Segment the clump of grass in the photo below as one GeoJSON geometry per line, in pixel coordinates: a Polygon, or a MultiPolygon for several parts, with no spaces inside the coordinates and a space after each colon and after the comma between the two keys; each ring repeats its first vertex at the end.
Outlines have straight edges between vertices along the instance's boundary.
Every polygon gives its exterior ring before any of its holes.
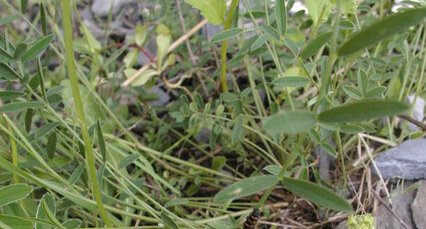
{"type": "Polygon", "coordinates": [[[350,216],[371,212],[375,199],[369,192],[380,187],[390,194],[383,180],[370,177],[368,163],[376,153],[409,137],[424,136],[422,131],[412,132],[394,116],[401,114],[410,121],[409,105],[404,102],[409,94],[424,98],[425,53],[425,27],[418,22],[424,19],[425,9],[417,5],[412,9],[390,15],[390,6],[382,3],[350,5],[328,4],[322,5],[316,1],[306,1],[310,14],[291,12],[293,1],[262,1],[234,0],[228,3],[218,0],[208,7],[197,1],[173,1],[147,8],[142,22],[135,22],[135,31],[122,40],[109,39],[111,17],[119,21],[122,14],[96,19],[100,28],[105,28],[105,37],[97,39],[89,28],[72,26],[84,22],[78,10],[84,3],[76,7],[71,0],[39,4],[22,0],[22,5],[2,2],[0,25],[4,27],[0,41],[1,112],[0,131],[0,227],[11,228],[94,228],[98,227],[119,228],[238,228],[252,220],[251,224],[276,226],[313,227],[332,226],[350,216]],[[223,30],[208,41],[202,33],[196,33],[207,23],[197,13],[197,9],[209,21],[224,25],[223,30]],[[155,90],[165,90],[170,100],[159,106],[151,102],[159,97],[155,90]],[[28,25],[28,32],[18,31],[11,21],[19,21],[28,25]],[[147,55],[150,62],[141,67],[137,60],[138,55],[147,55]],[[148,50],[153,42],[157,51],[148,50]]]}

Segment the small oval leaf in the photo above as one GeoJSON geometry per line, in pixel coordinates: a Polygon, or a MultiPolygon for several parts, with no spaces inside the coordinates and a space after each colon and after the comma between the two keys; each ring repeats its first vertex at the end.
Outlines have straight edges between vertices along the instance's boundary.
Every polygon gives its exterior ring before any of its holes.
{"type": "Polygon", "coordinates": [[[361,100],[363,98],[363,94],[362,93],[359,89],[349,85],[345,85],[344,87],[343,85],[343,91],[349,96],[357,100],[361,100]]]}
{"type": "Polygon", "coordinates": [[[42,37],[36,41],[22,54],[21,59],[24,63],[25,62],[29,61],[35,58],[45,50],[48,46],[55,38],[53,34],[52,34],[42,37]]]}
{"type": "Polygon", "coordinates": [[[266,131],[273,136],[283,133],[295,134],[298,133],[305,132],[309,130],[314,127],[316,123],[315,114],[311,112],[307,111],[290,111],[286,112],[275,114],[266,119],[263,126],[266,131]]]}
{"type": "Polygon", "coordinates": [[[283,88],[286,87],[302,87],[306,85],[309,81],[310,80],[306,77],[300,76],[283,76],[285,77],[280,77],[272,81],[272,84],[275,86],[283,88]]]}
{"type": "Polygon", "coordinates": [[[239,199],[245,197],[258,193],[276,185],[279,181],[277,177],[273,175],[264,175],[262,176],[256,176],[244,179],[228,186],[223,189],[215,195],[214,200],[220,202],[227,201],[235,199],[239,199]]]}
{"type": "Polygon", "coordinates": [[[1,48],[0,49],[0,62],[11,62],[9,61],[13,60],[13,58],[8,52],[1,48]]]}
{"type": "Polygon", "coordinates": [[[260,28],[261,31],[271,39],[277,42],[280,40],[280,36],[276,30],[270,26],[268,25],[262,25],[260,28]]]}
{"type": "Polygon", "coordinates": [[[333,33],[334,32],[328,32],[321,34],[307,44],[307,45],[303,50],[300,55],[301,59],[305,59],[312,56],[316,54],[318,50],[328,42],[331,37],[333,33]]]}
{"type": "Polygon", "coordinates": [[[349,104],[337,107],[327,110],[323,112],[318,115],[318,120],[322,122],[330,123],[353,122],[363,121],[371,119],[380,117],[396,115],[408,110],[409,106],[404,103],[395,101],[377,100],[366,100],[368,101],[363,101],[349,104]]]}
{"type": "Polygon", "coordinates": [[[12,80],[21,79],[22,77],[16,72],[6,64],[0,62],[0,78],[3,78],[7,80],[12,80]]]}

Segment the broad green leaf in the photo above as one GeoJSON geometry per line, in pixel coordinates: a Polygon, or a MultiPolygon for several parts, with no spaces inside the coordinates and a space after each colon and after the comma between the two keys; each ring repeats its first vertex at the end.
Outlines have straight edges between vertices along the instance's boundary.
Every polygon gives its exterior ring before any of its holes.
{"type": "Polygon", "coordinates": [[[19,102],[9,103],[0,107],[0,113],[3,112],[18,112],[27,109],[34,109],[41,108],[44,106],[43,103],[38,102],[34,101],[31,101],[27,102],[19,102]]]}
{"type": "Polygon", "coordinates": [[[316,25],[325,20],[329,15],[331,11],[331,5],[330,0],[305,0],[305,4],[308,10],[308,13],[312,19],[315,26],[316,25]]]}
{"type": "Polygon", "coordinates": [[[310,182],[303,180],[290,178],[288,177],[283,177],[282,180],[284,187],[296,195],[306,199],[310,201],[323,207],[329,208],[337,211],[341,211],[352,212],[353,210],[351,205],[343,198],[339,196],[333,192],[315,183],[310,182]]]}
{"type": "Polygon", "coordinates": [[[350,85],[346,85],[344,86],[343,87],[343,91],[348,95],[353,98],[357,100],[361,100],[363,98],[363,94],[362,93],[359,89],[354,87],[350,85]]]}
{"type": "Polygon", "coordinates": [[[51,34],[40,38],[31,45],[22,55],[21,59],[24,63],[25,62],[29,61],[35,58],[43,52],[55,38],[53,34],[51,34]]]}
{"type": "Polygon", "coordinates": [[[272,27],[268,25],[262,25],[260,28],[261,31],[267,36],[271,39],[277,42],[280,40],[280,36],[276,30],[272,27]]]}
{"type": "Polygon", "coordinates": [[[266,131],[273,136],[275,136],[279,134],[284,133],[294,134],[308,131],[315,126],[316,123],[315,114],[309,111],[289,111],[275,114],[271,116],[264,121],[263,126],[266,131]]]}
{"type": "Polygon", "coordinates": [[[306,85],[309,81],[309,78],[301,76],[282,76],[284,77],[280,77],[272,81],[272,84],[275,86],[283,88],[288,87],[302,87],[306,85]]]}
{"type": "Polygon", "coordinates": [[[221,42],[227,40],[228,40],[237,36],[244,32],[246,30],[239,28],[232,28],[218,33],[214,35],[212,39],[211,38],[211,42],[221,42]]]}
{"type": "Polygon", "coordinates": [[[396,115],[408,110],[409,106],[406,104],[401,102],[386,100],[368,100],[344,105],[327,110],[323,112],[318,115],[318,120],[322,122],[332,123],[351,122],[356,122],[361,121],[387,116],[391,116],[396,115]]]}
{"type": "Polygon", "coordinates": [[[9,100],[20,97],[24,95],[24,93],[17,91],[0,91],[0,99],[5,100],[9,100]]]}
{"type": "Polygon", "coordinates": [[[274,14],[276,19],[277,27],[278,32],[281,37],[284,37],[286,31],[287,21],[287,12],[285,2],[285,0],[276,0],[276,5],[274,10],[274,14]]]}
{"type": "Polygon", "coordinates": [[[333,32],[327,32],[321,34],[311,41],[308,44],[303,50],[300,55],[301,59],[305,59],[314,55],[318,52],[319,49],[327,43],[333,34],[333,32]]]}
{"type": "Polygon", "coordinates": [[[226,10],[226,5],[224,0],[201,0],[203,1],[197,0],[185,0],[188,4],[193,5],[191,6],[198,9],[202,12],[201,13],[211,24],[216,25],[222,24],[224,21],[225,14],[226,10]]]}
{"type": "Polygon", "coordinates": [[[13,58],[13,57],[7,52],[2,48],[0,48],[0,62],[9,62],[14,59],[13,58]]]}
{"type": "Polygon", "coordinates": [[[0,207],[18,201],[27,197],[32,191],[32,187],[26,184],[14,184],[6,186],[0,188],[0,207]]]}
{"type": "Polygon", "coordinates": [[[277,177],[273,175],[263,175],[261,176],[256,176],[244,179],[228,186],[223,189],[215,195],[214,200],[220,202],[243,198],[260,192],[270,188],[276,185],[279,181],[277,177]]]}
{"type": "Polygon", "coordinates": [[[339,48],[338,53],[340,56],[344,56],[349,55],[356,52],[369,47],[375,44],[384,39],[396,34],[402,33],[411,26],[421,22],[426,16],[426,8],[419,8],[417,9],[410,9],[403,12],[394,14],[388,17],[382,19],[365,28],[351,36],[348,41],[347,41],[339,48]]]}
{"type": "Polygon", "coordinates": [[[0,79],[2,78],[8,80],[12,80],[21,79],[22,77],[16,72],[6,64],[0,62],[0,79]]]}

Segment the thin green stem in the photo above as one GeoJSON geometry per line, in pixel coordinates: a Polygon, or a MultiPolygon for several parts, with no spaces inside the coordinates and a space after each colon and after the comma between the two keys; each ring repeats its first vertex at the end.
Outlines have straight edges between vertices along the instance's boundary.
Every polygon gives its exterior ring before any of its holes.
{"type": "Polygon", "coordinates": [[[63,0],[61,1],[63,20],[64,37],[66,56],[66,63],[73,96],[75,105],[75,107],[81,130],[84,143],[87,169],[88,175],[92,188],[93,195],[97,205],[100,215],[107,226],[113,226],[108,218],[107,213],[104,206],[102,202],[102,198],[100,189],[97,181],[96,174],[95,159],[92,146],[92,141],[88,131],[86,120],[84,112],[82,100],[80,95],[78,79],[76,71],[73,48],[73,44],[71,16],[71,0],[63,0]]]}
{"type": "MultiPolygon", "coordinates": [[[[220,80],[222,92],[226,92],[228,91],[227,78],[226,76],[227,72],[227,41],[223,41],[221,45],[221,78],[220,80]]],[[[239,0],[232,0],[232,2],[228,13],[225,20],[224,26],[224,30],[230,29],[232,26],[232,21],[234,17],[234,14],[238,6],[239,0]]]]}

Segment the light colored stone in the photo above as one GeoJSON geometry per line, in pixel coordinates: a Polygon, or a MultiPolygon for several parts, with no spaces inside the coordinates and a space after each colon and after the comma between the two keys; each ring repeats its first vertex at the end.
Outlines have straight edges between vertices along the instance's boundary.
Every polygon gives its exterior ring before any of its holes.
{"type": "Polygon", "coordinates": [[[150,89],[149,89],[151,93],[153,93],[157,95],[158,96],[157,99],[148,102],[152,106],[163,106],[167,104],[170,100],[170,97],[164,90],[157,86],[155,86],[150,89]]]}
{"type": "MultiPolygon", "coordinates": [[[[426,178],[426,139],[415,139],[413,140],[408,140],[404,142],[398,146],[392,148],[382,153],[376,157],[375,161],[380,172],[384,179],[393,178],[400,178],[412,180],[417,179],[422,179],[426,178]]],[[[374,173],[376,171],[373,169],[374,173]]]]}
{"type": "Polygon", "coordinates": [[[426,228],[426,180],[422,180],[424,181],[421,181],[421,186],[418,190],[414,201],[411,206],[413,217],[414,222],[418,229],[422,228],[426,228]]]}
{"type": "MultiPolygon", "coordinates": [[[[421,97],[417,97],[414,95],[410,95],[407,99],[409,103],[413,105],[412,114],[412,118],[420,122],[422,122],[424,118],[424,109],[426,104],[425,100],[421,97]]],[[[413,131],[415,131],[419,130],[419,127],[411,123],[408,123],[408,128],[413,131]]]]}
{"type": "Polygon", "coordinates": [[[92,6],[92,11],[96,16],[103,17],[108,16],[110,12],[114,15],[118,13],[125,5],[131,2],[131,0],[94,0],[92,6]]]}
{"type": "MultiPolygon", "coordinates": [[[[416,228],[412,219],[410,206],[414,199],[415,191],[407,192],[398,195],[392,198],[392,202],[393,210],[398,217],[402,220],[409,229],[416,229],[416,228]]],[[[399,220],[382,204],[380,204],[375,214],[376,228],[381,229],[394,229],[405,228],[401,224],[399,220]]]]}

